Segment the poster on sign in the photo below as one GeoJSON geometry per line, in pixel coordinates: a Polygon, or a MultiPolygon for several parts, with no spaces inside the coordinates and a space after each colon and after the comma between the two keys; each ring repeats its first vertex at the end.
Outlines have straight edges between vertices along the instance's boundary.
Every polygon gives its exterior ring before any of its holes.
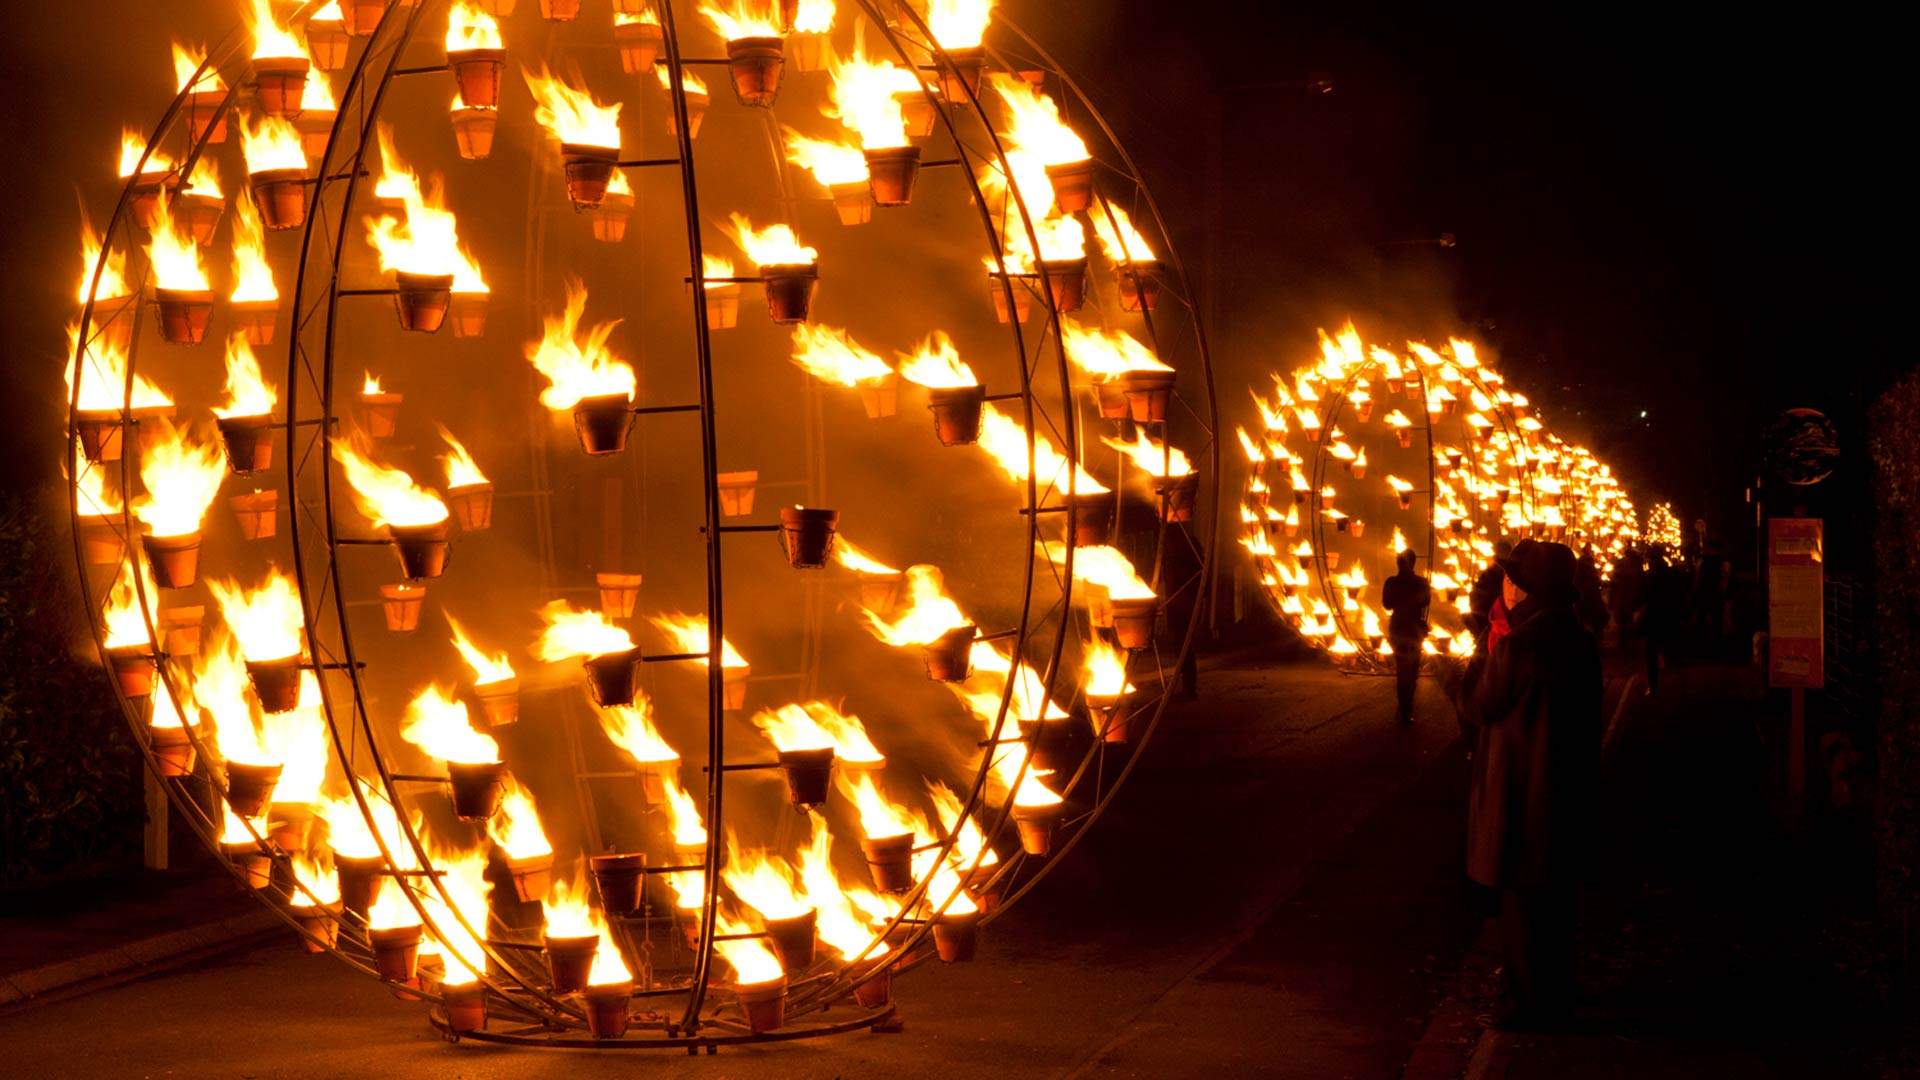
{"type": "Polygon", "coordinates": [[[1818,689],[1824,685],[1823,645],[1824,633],[1824,606],[1823,523],[1819,518],[1777,517],[1769,520],[1768,539],[1769,593],[1769,686],[1781,688],[1818,689]]]}

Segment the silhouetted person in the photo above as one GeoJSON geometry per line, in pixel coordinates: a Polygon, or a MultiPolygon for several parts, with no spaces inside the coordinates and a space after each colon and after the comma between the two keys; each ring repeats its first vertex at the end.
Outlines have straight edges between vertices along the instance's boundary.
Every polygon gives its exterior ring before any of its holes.
{"type": "Polygon", "coordinates": [[[1645,638],[1646,676],[1649,692],[1657,691],[1662,664],[1672,659],[1684,618],[1687,584],[1681,571],[1670,566],[1664,553],[1656,546],[1650,554],[1643,593],[1642,628],[1645,638]]]}
{"type": "Polygon", "coordinates": [[[1644,569],[1639,552],[1629,547],[1613,565],[1608,591],[1613,625],[1616,629],[1617,645],[1621,650],[1627,649],[1630,627],[1641,605],[1644,576],[1644,569]]]}
{"type": "Polygon", "coordinates": [[[1414,571],[1417,555],[1409,549],[1400,553],[1397,559],[1398,572],[1384,583],[1382,590],[1382,604],[1390,614],[1388,631],[1395,667],[1399,723],[1411,723],[1424,641],[1428,632],[1428,613],[1431,601],[1430,581],[1414,571]]]}
{"type": "Polygon", "coordinates": [[[1504,540],[1496,543],[1494,560],[1476,579],[1469,593],[1469,625],[1476,638],[1477,652],[1486,649],[1496,607],[1500,607],[1502,618],[1504,622],[1504,607],[1501,603],[1501,585],[1504,574],[1504,563],[1512,557],[1513,545],[1504,540]]]}
{"type": "Polygon", "coordinates": [[[1574,989],[1574,901],[1580,867],[1592,857],[1589,833],[1595,808],[1601,729],[1602,674],[1597,644],[1576,613],[1575,561],[1571,550],[1557,543],[1532,543],[1517,548],[1503,587],[1513,630],[1493,648],[1476,684],[1467,691],[1463,705],[1478,730],[1469,813],[1468,872],[1473,881],[1499,892],[1499,926],[1503,946],[1506,1026],[1527,1026],[1557,1021],[1571,1007],[1574,989]]]}
{"type": "Polygon", "coordinates": [[[1577,610],[1583,622],[1594,635],[1597,641],[1602,638],[1609,614],[1603,592],[1603,583],[1592,549],[1589,545],[1582,552],[1576,564],[1576,587],[1579,593],[1577,610]]]}

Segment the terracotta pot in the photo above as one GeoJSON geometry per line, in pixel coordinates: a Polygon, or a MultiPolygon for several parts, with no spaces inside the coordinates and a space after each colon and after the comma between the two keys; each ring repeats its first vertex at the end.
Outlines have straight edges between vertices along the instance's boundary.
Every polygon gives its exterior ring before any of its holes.
{"type": "Polygon", "coordinates": [[[972,445],[978,441],[985,398],[984,386],[974,386],[929,388],[929,409],[933,415],[939,440],[943,446],[972,445]]]}
{"type": "Polygon", "coordinates": [[[1187,522],[1192,520],[1199,483],[1199,473],[1189,473],[1179,476],[1155,477],[1152,482],[1152,490],[1160,502],[1160,514],[1166,522],[1187,522]]]}
{"type": "MultiPolygon", "coordinates": [[[[1410,448],[1412,440],[1412,429],[1408,427],[1400,427],[1395,429],[1395,434],[1398,445],[1402,448],[1410,448]]],[[[1407,500],[1403,499],[1402,503],[1403,509],[1407,504],[1407,500]]]]}
{"type": "Polygon", "coordinates": [[[506,53],[504,48],[472,48],[446,51],[446,60],[455,80],[458,99],[462,106],[497,108],[506,53]]]}
{"type": "Polygon", "coordinates": [[[757,470],[744,470],[716,474],[715,480],[723,517],[749,516],[753,511],[755,488],[758,476],[757,470]]]}
{"type": "Polygon", "coordinates": [[[598,572],[596,578],[603,616],[614,619],[625,619],[633,616],[644,575],[634,573],[598,572]]]}
{"type": "Polygon", "coordinates": [[[131,197],[130,207],[135,222],[141,229],[150,231],[153,227],[162,193],[173,175],[170,169],[138,173],[129,184],[131,197]]]}
{"type": "Polygon", "coordinates": [[[1124,695],[1097,695],[1089,693],[1086,700],[1094,733],[1105,743],[1124,743],[1129,741],[1130,733],[1128,722],[1131,713],[1126,706],[1124,695]]]}
{"type": "Polygon", "coordinates": [[[810,909],[799,916],[779,919],[770,918],[765,921],[769,943],[779,958],[784,972],[803,972],[814,964],[816,952],[817,911],[810,909]]]}
{"type": "Polygon", "coordinates": [[[647,74],[651,72],[663,47],[664,39],[662,27],[657,23],[616,23],[613,28],[612,39],[620,53],[623,69],[628,74],[647,74]]]}
{"type": "Polygon", "coordinates": [[[519,714],[518,685],[517,678],[509,678],[487,683],[476,684],[474,689],[489,727],[494,728],[506,726],[517,722],[519,714]]]}
{"type": "Polygon", "coordinates": [[[311,64],[307,57],[284,57],[257,58],[252,61],[255,79],[254,92],[255,105],[267,116],[291,118],[299,115],[302,110],[302,99],[311,64]]]}
{"type": "Polygon", "coordinates": [[[404,577],[414,581],[439,577],[443,574],[450,557],[449,524],[445,519],[431,524],[414,526],[388,525],[388,532],[392,538],[404,577]]]}
{"type": "Polygon", "coordinates": [[[975,866],[963,875],[965,887],[978,904],[983,914],[990,913],[997,908],[1006,884],[1005,877],[998,876],[1001,866],[995,862],[975,866]]]}
{"type": "Polygon", "coordinates": [[[815,806],[824,804],[827,800],[835,756],[833,747],[815,749],[783,750],[777,752],[777,759],[785,777],[791,803],[796,806],[815,806]]]}
{"type": "Polygon", "coordinates": [[[198,531],[181,536],[163,536],[141,535],[141,546],[149,561],[156,584],[163,589],[187,588],[196,583],[200,548],[201,535],[198,531]]]}
{"type": "Polygon", "coordinates": [[[977,627],[971,623],[948,631],[923,647],[925,662],[929,678],[941,682],[961,682],[970,676],[972,644],[977,635],[977,627]]]}
{"type": "Polygon", "coordinates": [[[302,803],[276,803],[269,806],[267,841],[278,851],[291,853],[309,851],[309,840],[316,815],[309,805],[302,803]]]}
{"type": "Polygon", "coordinates": [[[227,136],[227,117],[220,110],[230,91],[222,89],[196,91],[187,95],[186,110],[191,140],[199,143],[203,138],[208,145],[225,143],[227,136]]]}
{"type": "Polygon", "coordinates": [[[747,693],[750,668],[743,667],[723,667],[723,710],[728,711],[738,711],[744,708],[747,693]]]}
{"type": "Polygon", "coordinates": [[[450,111],[450,123],[456,138],[457,149],[464,160],[484,160],[490,157],[498,121],[497,109],[486,108],[456,108],[450,111]]]}
{"type": "Polygon", "coordinates": [[[505,767],[503,762],[482,763],[447,762],[453,806],[457,817],[467,821],[484,821],[492,816],[496,809],[503,790],[505,767]]]}
{"type": "Polygon", "coordinates": [[[449,1030],[456,1032],[470,1032],[485,1028],[487,1013],[484,983],[475,981],[464,984],[442,986],[442,1001],[449,1030]]]}
{"type": "Polygon", "coordinates": [[[450,487],[447,491],[447,500],[454,519],[463,532],[474,532],[487,530],[491,527],[494,489],[492,483],[483,481],[475,483],[450,487]]]}
{"type": "Polygon", "coordinates": [[[783,974],[779,979],[757,984],[737,985],[735,991],[751,1032],[760,1033],[776,1030],[784,1024],[786,1002],[787,980],[783,974]]]}
{"type": "Polygon", "coordinates": [[[1060,819],[1063,803],[1040,807],[1014,806],[1012,813],[1024,852],[1029,855],[1039,857],[1048,855],[1052,849],[1056,830],[1060,819]]]}
{"type": "Polygon", "coordinates": [[[264,711],[270,714],[281,714],[291,711],[297,706],[301,682],[301,675],[304,665],[300,656],[295,656],[263,661],[247,660],[245,664],[249,679],[264,711]]]}
{"type": "Polygon", "coordinates": [[[376,970],[380,977],[393,982],[406,983],[414,979],[416,973],[418,948],[423,936],[423,926],[415,925],[373,929],[368,932],[374,957],[376,970]]]}
{"type": "Polygon", "coordinates": [[[569,198],[576,209],[588,209],[600,206],[605,197],[619,151],[615,148],[566,143],[561,146],[563,168],[569,198]]]}
{"type": "Polygon", "coordinates": [[[946,50],[946,58],[951,67],[941,65],[939,71],[941,93],[948,102],[962,103],[979,94],[985,58],[984,46],[973,46],[946,50]]]}
{"type": "Polygon", "coordinates": [[[867,1008],[877,1008],[888,1005],[891,1001],[892,957],[883,956],[877,961],[866,961],[867,968],[880,967],[878,973],[855,986],[853,994],[856,1005],[867,1008]]]}
{"type": "Polygon", "coordinates": [[[120,296],[94,299],[88,330],[88,338],[108,348],[123,352],[130,348],[134,321],[137,311],[138,297],[131,293],[120,296]]]}
{"type": "MultiPolygon", "coordinates": [[[[290,913],[303,930],[312,937],[302,936],[300,942],[304,951],[311,955],[319,955],[326,952],[337,943],[339,904],[318,905],[290,903],[290,913]]],[[[297,895],[295,899],[306,899],[305,895],[297,895]]]]}
{"type": "Polygon", "coordinates": [[[1032,294],[1023,283],[1015,282],[998,272],[990,271],[988,275],[988,291],[994,306],[997,321],[1004,324],[1009,322],[1008,296],[1011,292],[1013,305],[1012,314],[1017,322],[1025,323],[1031,314],[1032,294]]]}
{"type": "Polygon", "coordinates": [[[549,21],[562,22],[572,22],[579,16],[581,8],[581,0],[540,0],[541,17],[549,21]]]}
{"type": "Polygon", "coordinates": [[[1087,264],[1087,258],[1081,258],[1066,260],[1042,260],[1040,265],[1045,272],[1045,283],[1056,309],[1061,312],[1074,312],[1084,307],[1087,264]]]}
{"type": "Polygon", "coordinates": [[[1062,213],[1075,213],[1089,209],[1092,203],[1093,187],[1093,162],[1089,159],[1078,162],[1045,165],[1045,171],[1053,189],[1056,205],[1062,213]]]}
{"type": "Polygon", "coordinates": [[[122,695],[131,699],[138,699],[150,696],[156,671],[156,659],[146,645],[111,646],[107,651],[109,664],[122,695]]]}
{"type": "Polygon", "coordinates": [[[75,429],[84,456],[90,462],[96,463],[119,460],[122,448],[122,413],[112,410],[79,410],[75,417],[75,429]]]}
{"type": "Polygon", "coordinates": [[[862,607],[881,615],[889,615],[895,610],[904,591],[905,573],[901,572],[893,574],[861,574],[859,578],[859,601],[862,607]]]}
{"type": "Polygon", "coordinates": [[[812,569],[824,567],[830,554],[836,536],[839,511],[829,509],[793,507],[781,507],[780,512],[783,547],[790,565],[797,569],[812,569]]]}
{"type": "Polygon", "coordinates": [[[270,467],[273,447],[272,432],[273,419],[266,415],[250,416],[216,417],[216,425],[222,437],[231,469],[236,474],[246,475],[270,467]]]}
{"type": "Polygon", "coordinates": [[[248,540],[270,539],[277,534],[277,520],[278,490],[271,488],[231,496],[228,501],[243,537],[248,540]]]}
{"type": "Polygon", "coordinates": [[[592,232],[595,239],[607,243],[619,243],[624,239],[628,222],[635,203],[635,197],[629,193],[609,191],[604,197],[599,212],[591,217],[592,232]]]}
{"type": "MultiPolygon", "coordinates": [[[[688,140],[697,138],[711,97],[705,93],[696,93],[689,89],[685,94],[688,119],[688,140]]],[[[670,133],[678,136],[678,119],[670,106],[667,112],[667,121],[670,133]]]]}
{"type": "Polygon", "coordinates": [[[582,662],[586,674],[589,693],[595,704],[603,707],[631,704],[634,699],[637,676],[642,654],[642,649],[635,648],[626,651],[584,658],[582,662]]]}
{"type": "Polygon", "coordinates": [[[507,858],[505,862],[512,879],[516,896],[522,903],[538,903],[547,895],[552,883],[553,852],[521,858],[507,858]]]}
{"type": "Polygon", "coordinates": [[[1173,371],[1152,370],[1122,372],[1117,381],[1127,396],[1132,420],[1142,423],[1159,423],[1165,421],[1170,400],[1177,373],[1173,371]]]}
{"type": "Polygon", "coordinates": [[[1069,513],[1077,544],[1081,546],[1100,546],[1106,544],[1110,535],[1114,511],[1113,496],[1105,493],[1085,493],[1066,497],[1069,513]]]}
{"type": "Polygon", "coordinates": [[[912,145],[864,150],[869,170],[869,184],[874,204],[887,207],[909,205],[920,162],[920,148],[912,145]]]}
{"type": "Polygon", "coordinates": [[[977,949],[978,912],[944,913],[934,918],[932,930],[939,958],[946,963],[967,962],[974,959],[977,949]]]}
{"type": "Polygon", "coordinates": [[[729,329],[737,326],[740,288],[736,282],[705,288],[704,306],[710,329],[729,329]]]}
{"type": "Polygon", "coordinates": [[[584,451],[590,456],[601,456],[622,452],[635,418],[629,397],[624,394],[611,394],[583,398],[576,402],[573,411],[575,430],[584,451]]]}
{"type": "Polygon", "coordinates": [[[398,632],[411,632],[417,630],[427,589],[423,585],[404,583],[392,583],[379,586],[387,630],[398,632]]]}
{"type": "Polygon", "coordinates": [[[1118,294],[1122,310],[1133,312],[1157,310],[1162,287],[1157,277],[1157,262],[1136,260],[1130,264],[1117,269],[1118,294]]]}
{"type": "Polygon", "coordinates": [[[777,95],[784,65],[782,38],[776,37],[753,37],[726,41],[726,48],[731,79],[737,97],[741,104],[751,107],[771,107],[777,95]]]}
{"type": "Polygon", "coordinates": [[[229,302],[229,310],[232,326],[235,331],[244,335],[249,344],[256,346],[270,345],[274,339],[279,310],[279,301],[271,300],[229,302]]]}
{"type": "Polygon", "coordinates": [[[456,291],[451,293],[449,310],[454,338],[459,339],[471,339],[484,335],[490,293],[484,292],[462,292],[456,291]]]}
{"type": "Polygon", "coordinates": [[[591,855],[589,862],[599,892],[603,911],[609,915],[627,915],[639,911],[641,904],[640,882],[646,855],[637,853],[591,855]]]}
{"type": "Polygon", "coordinates": [[[385,862],[380,856],[360,857],[347,856],[336,853],[335,862],[340,884],[344,909],[363,919],[370,908],[381,881],[380,872],[385,862]]]}
{"type": "Polygon", "coordinates": [[[911,94],[903,96],[900,102],[905,131],[909,138],[925,138],[931,134],[938,118],[938,108],[923,94],[911,94]]]}
{"type": "Polygon", "coordinates": [[[156,760],[159,774],[164,777],[178,778],[192,775],[197,753],[185,726],[174,727],[149,727],[150,748],[156,760]]]}
{"type": "Polygon", "coordinates": [[[403,401],[403,394],[390,392],[372,393],[362,393],[359,397],[365,429],[372,438],[390,438],[396,433],[398,410],[403,401]]]}
{"type": "Polygon", "coordinates": [[[866,414],[871,419],[879,419],[894,416],[897,412],[899,376],[895,373],[874,380],[861,382],[858,388],[866,414]]]}
{"type": "Polygon", "coordinates": [[[596,1038],[618,1038],[625,1034],[630,1022],[630,1001],[633,987],[629,981],[589,987],[584,992],[589,1033],[596,1038]]]}
{"type": "Polygon", "coordinates": [[[812,299],[817,285],[818,273],[816,264],[777,264],[759,267],[770,319],[777,324],[804,323],[809,318],[812,299]]]}
{"type": "Polygon", "coordinates": [[[892,837],[862,838],[861,844],[875,888],[883,892],[899,893],[909,890],[915,882],[911,864],[912,833],[892,837]]]}
{"type": "Polygon", "coordinates": [[[1145,649],[1151,645],[1154,625],[1158,610],[1158,600],[1154,597],[1139,598],[1114,598],[1110,600],[1113,626],[1118,644],[1122,647],[1131,650],[1145,649]]]}
{"type": "Polygon", "coordinates": [[[309,19],[305,28],[305,37],[308,50],[315,67],[325,71],[336,71],[345,66],[349,41],[344,19],[309,19]]]}
{"type": "Polygon", "coordinates": [[[401,271],[395,273],[396,294],[395,299],[396,311],[403,330],[427,333],[436,333],[445,319],[451,304],[452,274],[417,274],[401,271]]]}
{"type": "Polygon", "coordinates": [[[599,941],[598,935],[574,937],[557,937],[542,935],[547,959],[551,991],[557,994],[571,993],[585,989],[599,941]]]}
{"type": "Polygon", "coordinates": [[[225,766],[227,783],[226,802],[238,816],[250,819],[259,817],[269,806],[272,793],[283,769],[280,764],[255,764],[228,760],[225,766]]]}
{"type": "Polygon", "coordinates": [[[254,840],[233,842],[222,842],[221,847],[227,859],[241,872],[246,885],[252,890],[263,890],[269,887],[272,877],[272,863],[270,855],[254,840]]]}
{"type": "Polygon", "coordinates": [[[294,124],[301,135],[303,150],[309,158],[323,159],[331,140],[338,113],[335,109],[309,109],[303,111],[294,124]]]}
{"type": "Polygon", "coordinates": [[[517,0],[478,0],[479,6],[490,13],[498,17],[505,17],[511,15],[516,6],[517,0]]]}
{"type": "Polygon", "coordinates": [[[224,211],[225,202],[221,196],[204,194],[196,192],[180,192],[173,197],[171,208],[175,220],[197,245],[204,246],[210,242],[224,211]]]}
{"type": "Polygon", "coordinates": [[[126,542],[117,525],[119,516],[81,515],[80,522],[86,561],[89,566],[116,566],[125,558],[126,542]]]}
{"type": "Polygon", "coordinates": [[[186,290],[155,288],[155,300],[162,336],[166,341],[176,344],[199,344],[204,339],[213,304],[213,293],[208,289],[186,290]]]}
{"type": "Polygon", "coordinates": [[[859,225],[871,222],[874,201],[870,185],[866,182],[847,182],[829,185],[829,190],[840,222],[844,225],[859,225]]]}
{"type": "Polygon", "coordinates": [[[787,57],[796,72],[814,72],[824,70],[828,52],[829,34],[822,32],[791,32],[786,39],[787,57]]]}
{"type": "Polygon", "coordinates": [[[249,174],[249,182],[254,202],[267,231],[282,231],[301,227],[306,221],[308,195],[306,169],[273,169],[249,174]]]}

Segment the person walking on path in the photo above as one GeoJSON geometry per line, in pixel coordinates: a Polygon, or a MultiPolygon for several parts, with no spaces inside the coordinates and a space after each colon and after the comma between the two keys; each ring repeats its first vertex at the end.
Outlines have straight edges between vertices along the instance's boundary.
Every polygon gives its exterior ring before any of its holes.
{"type": "Polygon", "coordinates": [[[1428,616],[1431,600],[1430,580],[1414,571],[1417,555],[1411,550],[1404,550],[1397,557],[1398,572],[1384,583],[1382,590],[1382,604],[1389,612],[1388,636],[1394,658],[1398,707],[1398,721],[1403,724],[1411,723],[1424,642],[1429,630],[1428,616]]]}
{"type": "Polygon", "coordinates": [[[1534,543],[1517,549],[1502,584],[1512,629],[1493,649],[1475,684],[1465,690],[1462,712],[1476,730],[1467,851],[1467,870],[1472,881],[1499,894],[1498,921],[1504,956],[1505,1026],[1548,1026],[1565,1017],[1574,997],[1574,902],[1581,866],[1591,858],[1602,727],[1602,671],[1597,643],[1576,612],[1575,560],[1571,549],[1556,543],[1534,543]]]}
{"type": "Polygon", "coordinates": [[[1680,571],[1669,565],[1664,553],[1656,546],[1650,554],[1643,598],[1642,629],[1645,639],[1646,680],[1649,694],[1657,691],[1661,669],[1673,659],[1685,612],[1687,584],[1680,571]]]}

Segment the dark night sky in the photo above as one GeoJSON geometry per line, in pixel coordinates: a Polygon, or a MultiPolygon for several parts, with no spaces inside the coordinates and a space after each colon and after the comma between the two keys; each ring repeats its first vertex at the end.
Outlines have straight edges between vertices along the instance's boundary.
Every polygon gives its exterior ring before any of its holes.
{"type": "MultiPolygon", "coordinates": [[[[1510,376],[1543,403],[1552,419],[1617,463],[1638,494],[1670,498],[1737,534],[1741,484],[1752,468],[1755,430],[1782,405],[1827,408],[1845,427],[1857,479],[1862,401],[1907,361],[1890,281],[1878,264],[1899,257],[1893,214],[1892,40],[1855,19],[1719,22],[1663,9],[1343,4],[1263,6],[1233,22],[1238,6],[1144,2],[1066,5],[1007,1],[1102,102],[1151,177],[1188,256],[1209,278],[1223,409],[1239,420],[1246,385],[1310,348],[1312,329],[1352,315],[1387,338],[1472,330],[1495,345],[1510,376]],[[1310,94],[1300,84],[1316,75],[1332,80],[1332,94],[1310,94]],[[1418,242],[1446,232],[1459,238],[1450,251],[1418,242]]],[[[121,121],[150,124],[161,104],[132,94],[134,61],[114,57],[130,36],[96,29],[158,19],[147,3],[94,0],[84,21],[70,8],[31,6],[9,13],[4,120],[8,213],[6,353],[16,388],[57,386],[61,324],[41,306],[67,296],[76,186],[59,170],[102,167],[121,121]]],[[[12,393],[0,450],[32,480],[51,468],[55,420],[12,393]]],[[[231,18],[216,3],[167,5],[208,37],[231,18]]],[[[110,189],[92,182],[87,196],[103,203],[110,189]]],[[[140,72],[165,60],[139,55],[140,72]]]]}

